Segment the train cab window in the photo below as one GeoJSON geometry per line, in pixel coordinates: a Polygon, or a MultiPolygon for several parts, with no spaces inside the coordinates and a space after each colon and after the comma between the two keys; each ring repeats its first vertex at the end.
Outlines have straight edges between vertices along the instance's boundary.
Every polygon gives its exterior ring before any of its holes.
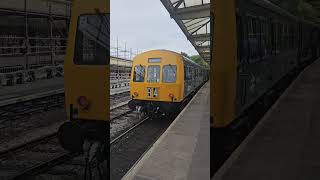
{"type": "Polygon", "coordinates": [[[109,42],[109,15],[101,14],[87,14],[79,16],[78,21],[75,44],[74,61],[75,64],[84,65],[104,65],[108,63],[109,57],[109,51],[110,47],[109,42]]]}
{"type": "Polygon", "coordinates": [[[148,67],[148,71],[147,76],[148,74],[147,81],[148,82],[152,82],[150,83],[158,82],[156,83],[160,82],[160,66],[158,65],[149,65],[148,67]]]}
{"type": "Polygon", "coordinates": [[[176,65],[164,65],[163,67],[162,82],[167,83],[175,83],[176,81],[176,73],[177,69],[176,65]]]}
{"type": "Polygon", "coordinates": [[[136,82],[144,82],[145,72],[145,66],[138,65],[134,67],[134,72],[133,81],[136,82]]]}

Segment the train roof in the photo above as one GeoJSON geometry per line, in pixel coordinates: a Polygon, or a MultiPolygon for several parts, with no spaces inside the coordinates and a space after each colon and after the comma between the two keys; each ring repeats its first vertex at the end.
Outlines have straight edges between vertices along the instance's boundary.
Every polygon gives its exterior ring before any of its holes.
{"type": "Polygon", "coordinates": [[[163,51],[167,52],[180,56],[185,60],[183,61],[186,61],[192,64],[201,68],[205,68],[204,69],[206,68],[202,66],[195,62],[189,58],[181,54],[170,50],[163,49],[159,49],[157,50],[150,50],[142,53],[140,54],[148,53],[154,51],[163,51]]]}
{"type": "Polygon", "coordinates": [[[254,3],[258,5],[269,9],[279,14],[295,20],[298,21],[302,22],[307,23],[314,26],[320,27],[320,25],[318,24],[305,19],[297,16],[284,9],[273,3],[268,0],[250,0],[254,3]]]}

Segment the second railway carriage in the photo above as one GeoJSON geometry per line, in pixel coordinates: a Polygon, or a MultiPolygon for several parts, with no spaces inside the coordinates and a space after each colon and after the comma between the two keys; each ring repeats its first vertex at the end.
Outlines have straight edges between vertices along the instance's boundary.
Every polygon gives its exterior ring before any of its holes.
{"type": "Polygon", "coordinates": [[[136,107],[142,107],[142,111],[150,114],[171,112],[177,104],[181,103],[188,95],[205,82],[208,78],[208,70],[182,55],[168,50],[153,50],[141,54],[135,57],[132,64],[132,68],[130,84],[130,94],[132,98],[128,105],[132,109],[136,109],[136,107]]]}
{"type": "Polygon", "coordinates": [[[296,16],[267,0],[235,0],[237,1],[214,0],[211,7],[212,30],[212,60],[211,65],[213,70],[211,75],[213,80],[211,86],[212,91],[211,98],[211,145],[213,166],[215,171],[222,163],[224,156],[229,153],[236,147],[239,142],[240,137],[245,135],[255,124],[264,113],[281,93],[289,79],[299,72],[307,65],[319,57],[319,35],[320,29],[319,25],[300,17],[296,16]]]}

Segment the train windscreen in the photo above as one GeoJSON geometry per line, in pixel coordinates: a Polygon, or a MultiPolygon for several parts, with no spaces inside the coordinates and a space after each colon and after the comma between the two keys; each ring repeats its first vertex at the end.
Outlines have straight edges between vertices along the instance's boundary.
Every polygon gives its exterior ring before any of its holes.
{"type": "Polygon", "coordinates": [[[160,66],[158,65],[149,65],[148,68],[148,73],[147,82],[155,83],[159,83],[160,81],[160,66]]]}
{"type": "Polygon", "coordinates": [[[135,66],[134,69],[133,81],[136,82],[144,82],[145,72],[145,66],[141,66],[141,65],[139,66],[135,66]]]}
{"type": "Polygon", "coordinates": [[[162,81],[165,83],[175,83],[176,81],[176,73],[177,69],[176,65],[164,65],[163,68],[163,76],[162,81]]]}

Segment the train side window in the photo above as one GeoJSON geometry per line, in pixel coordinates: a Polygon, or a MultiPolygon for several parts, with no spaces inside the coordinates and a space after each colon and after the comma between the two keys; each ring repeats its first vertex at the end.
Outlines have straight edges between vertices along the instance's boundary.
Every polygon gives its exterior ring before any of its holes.
{"type": "Polygon", "coordinates": [[[176,81],[176,73],[177,69],[176,65],[164,65],[163,68],[162,78],[162,82],[167,83],[175,83],[176,81]]]}
{"type": "Polygon", "coordinates": [[[78,21],[76,36],[74,55],[74,63],[80,65],[106,65],[109,60],[109,51],[110,47],[109,40],[109,15],[103,14],[84,14],[79,16],[78,21]]]}
{"type": "Polygon", "coordinates": [[[271,25],[271,38],[272,50],[272,54],[275,55],[277,54],[278,45],[277,40],[277,36],[278,34],[276,30],[277,28],[277,24],[276,22],[272,22],[271,25]]]}
{"type": "Polygon", "coordinates": [[[241,63],[242,59],[242,43],[243,39],[242,34],[242,29],[241,16],[238,16],[237,14],[236,18],[236,22],[237,26],[236,25],[237,31],[237,43],[238,45],[237,52],[238,59],[241,63]]]}
{"type": "Polygon", "coordinates": [[[247,25],[248,29],[248,44],[249,56],[250,62],[254,62],[258,60],[259,60],[261,52],[260,53],[261,49],[260,34],[261,28],[258,26],[260,26],[260,22],[258,18],[256,18],[248,17],[247,25]]]}
{"type": "Polygon", "coordinates": [[[291,37],[292,35],[291,40],[292,48],[295,48],[296,47],[295,42],[296,34],[295,25],[292,25],[291,29],[292,27],[291,34],[292,32],[291,37]]]}
{"type": "Polygon", "coordinates": [[[283,40],[282,42],[283,35],[282,30],[283,26],[280,22],[278,28],[278,41],[277,39],[279,46],[278,45],[279,49],[278,47],[279,51],[278,53],[280,53],[280,52],[283,48],[283,42],[282,44],[283,40]]]}
{"type": "Polygon", "coordinates": [[[186,76],[186,80],[191,80],[191,71],[190,66],[187,66],[187,72],[186,70],[187,75],[186,76]]]}
{"type": "Polygon", "coordinates": [[[261,21],[261,54],[262,58],[265,58],[268,54],[268,35],[269,37],[268,30],[268,24],[266,20],[265,19],[261,21]]]}
{"type": "Polygon", "coordinates": [[[195,79],[194,73],[194,69],[192,68],[190,68],[190,72],[191,76],[190,79],[193,80],[195,79]]]}
{"type": "Polygon", "coordinates": [[[136,82],[144,82],[145,72],[145,66],[138,65],[134,67],[134,72],[133,81],[136,82]]]}
{"type": "Polygon", "coordinates": [[[147,76],[148,74],[147,81],[148,82],[153,82],[151,83],[158,82],[156,83],[160,82],[160,66],[158,65],[149,65],[148,67],[148,71],[147,76]]]}

